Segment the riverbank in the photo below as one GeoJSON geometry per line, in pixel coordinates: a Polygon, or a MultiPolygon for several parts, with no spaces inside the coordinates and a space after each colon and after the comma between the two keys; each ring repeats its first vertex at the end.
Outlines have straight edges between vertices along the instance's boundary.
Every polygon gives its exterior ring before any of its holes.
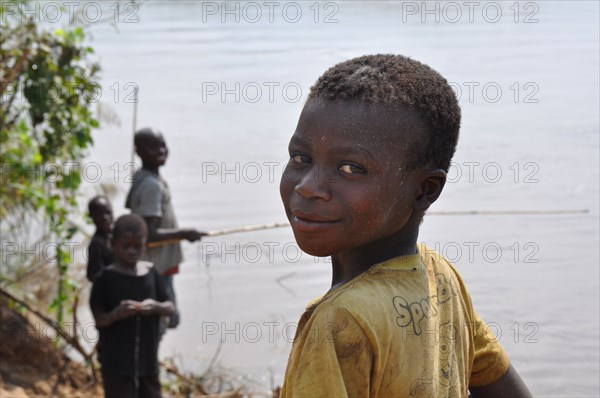
{"type": "MultiPolygon", "coordinates": [[[[95,398],[104,396],[101,377],[98,364],[92,360],[85,363],[75,360],[69,355],[72,347],[61,339],[55,339],[56,331],[52,325],[39,323],[27,309],[14,309],[20,305],[8,299],[1,299],[0,304],[0,323],[2,327],[2,337],[0,341],[0,396],[14,398],[39,397],[95,398]]],[[[161,381],[163,385],[163,396],[167,398],[176,397],[213,397],[218,398],[261,397],[276,397],[280,394],[278,387],[272,391],[252,392],[245,387],[234,382],[228,375],[211,372],[201,376],[180,370],[171,358],[161,361],[161,381]]]]}
{"type": "Polygon", "coordinates": [[[29,319],[15,310],[10,308],[7,301],[3,301],[0,305],[0,324],[2,324],[2,337],[0,341],[0,396],[7,397],[51,396],[66,397],[96,397],[104,395],[100,382],[95,380],[91,368],[70,358],[65,351],[58,348],[53,340],[31,323],[29,319]]]}

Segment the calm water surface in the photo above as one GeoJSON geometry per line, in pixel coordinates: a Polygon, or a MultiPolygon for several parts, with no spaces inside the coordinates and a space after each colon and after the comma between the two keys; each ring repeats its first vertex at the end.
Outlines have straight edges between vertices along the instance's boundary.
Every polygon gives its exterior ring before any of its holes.
{"type": "MultiPolygon", "coordinates": [[[[103,65],[103,100],[121,120],[121,125],[107,125],[95,134],[96,145],[89,158],[102,166],[102,181],[119,187],[114,200],[116,214],[122,214],[131,144],[132,104],[124,102],[136,83],[140,88],[138,126],[155,126],[165,131],[171,152],[164,173],[171,187],[180,225],[207,230],[285,220],[277,184],[287,158],[287,145],[310,86],[327,67],[353,56],[380,52],[405,54],[431,65],[447,78],[459,93],[464,120],[459,146],[444,194],[432,210],[515,210],[590,209],[590,214],[561,216],[428,216],[419,238],[454,261],[469,286],[475,306],[495,332],[536,397],[599,396],[599,233],[598,206],[599,156],[598,2],[482,2],[471,14],[463,2],[456,3],[461,14],[441,4],[437,15],[423,13],[420,2],[322,2],[278,3],[270,17],[268,8],[259,2],[262,18],[244,3],[226,2],[233,14],[224,14],[224,3],[148,1],[138,10],[139,23],[93,27],[94,45],[103,65]]],[[[202,373],[222,340],[218,365],[256,381],[256,389],[281,383],[296,322],[306,303],[329,288],[330,262],[299,253],[288,228],[208,239],[197,245],[184,244],[186,259],[176,283],[182,315],[182,326],[166,335],[161,348],[161,356],[176,356],[185,367],[202,373]]]]}

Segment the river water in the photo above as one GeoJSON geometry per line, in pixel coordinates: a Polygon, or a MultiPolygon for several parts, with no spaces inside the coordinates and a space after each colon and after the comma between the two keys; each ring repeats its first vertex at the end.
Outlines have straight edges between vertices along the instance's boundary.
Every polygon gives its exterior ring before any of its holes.
{"type": "MultiPolygon", "coordinates": [[[[98,181],[118,187],[113,199],[116,215],[123,214],[131,149],[132,87],[139,87],[137,126],[154,126],[164,131],[171,153],[163,172],[169,183],[180,225],[208,230],[286,220],[278,195],[278,182],[287,158],[287,145],[310,86],[327,67],[351,57],[371,53],[401,53],[423,61],[441,72],[458,91],[463,113],[461,137],[445,191],[431,211],[588,209],[590,213],[578,215],[427,216],[419,238],[451,259],[465,278],[477,310],[491,326],[536,397],[599,397],[599,106],[599,7],[597,2],[391,2],[252,2],[148,1],[133,9],[103,2],[101,10],[117,24],[92,24],[93,45],[102,65],[102,104],[120,119],[120,125],[106,123],[95,135],[95,145],[87,160],[101,169],[101,177],[86,177],[88,191],[99,188],[98,181]]],[[[281,383],[296,321],[308,301],[329,289],[330,262],[299,253],[290,230],[285,228],[207,239],[199,244],[184,243],[186,260],[175,282],[183,323],[163,339],[160,356],[176,356],[178,364],[197,372],[204,371],[222,341],[216,363],[259,389],[281,383]]]]}

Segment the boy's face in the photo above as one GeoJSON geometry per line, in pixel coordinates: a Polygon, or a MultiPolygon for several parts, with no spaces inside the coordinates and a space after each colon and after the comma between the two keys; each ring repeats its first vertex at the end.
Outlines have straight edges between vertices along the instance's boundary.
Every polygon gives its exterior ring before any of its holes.
{"type": "Polygon", "coordinates": [[[106,234],[110,233],[111,227],[113,220],[113,214],[111,205],[105,199],[101,199],[96,203],[96,207],[90,215],[97,229],[102,232],[106,234]]]}
{"type": "Polygon", "coordinates": [[[326,256],[353,250],[377,246],[377,242],[397,235],[399,243],[412,232],[409,224],[421,180],[420,167],[414,168],[417,151],[416,146],[419,134],[423,134],[422,126],[416,119],[412,111],[393,112],[372,105],[349,102],[317,103],[310,101],[305,106],[289,145],[290,159],[285,169],[280,186],[281,196],[296,239],[302,250],[312,255],[326,256]]]}
{"type": "Polygon", "coordinates": [[[118,263],[128,267],[134,267],[139,260],[143,252],[145,244],[145,237],[143,233],[139,232],[126,231],[112,241],[115,256],[118,263]]]}
{"type": "Polygon", "coordinates": [[[159,133],[146,135],[140,144],[137,148],[137,152],[145,166],[159,167],[165,165],[168,154],[168,148],[164,139],[163,135],[159,133]]]}

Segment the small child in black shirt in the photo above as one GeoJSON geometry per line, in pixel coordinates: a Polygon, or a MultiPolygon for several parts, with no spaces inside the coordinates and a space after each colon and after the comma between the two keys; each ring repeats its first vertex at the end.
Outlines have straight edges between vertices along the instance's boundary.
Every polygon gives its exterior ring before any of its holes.
{"type": "Polygon", "coordinates": [[[116,222],[113,230],[112,241],[116,259],[115,263],[101,270],[94,280],[90,300],[90,305],[100,337],[99,359],[101,364],[106,398],[115,397],[161,397],[158,362],[159,328],[160,316],[169,315],[174,311],[174,304],[168,300],[164,279],[149,262],[138,261],[145,247],[147,229],[144,220],[135,214],[121,216],[116,222]]]}
{"type": "Polygon", "coordinates": [[[89,214],[96,226],[96,230],[90,242],[88,249],[88,254],[87,277],[90,282],[93,282],[94,278],[102,268],[114,263],[114,254],[109,245],[109,240],[113,218],[112,206],[105,196],[96,196],[89,201],[88,206],[89,214]]]}

